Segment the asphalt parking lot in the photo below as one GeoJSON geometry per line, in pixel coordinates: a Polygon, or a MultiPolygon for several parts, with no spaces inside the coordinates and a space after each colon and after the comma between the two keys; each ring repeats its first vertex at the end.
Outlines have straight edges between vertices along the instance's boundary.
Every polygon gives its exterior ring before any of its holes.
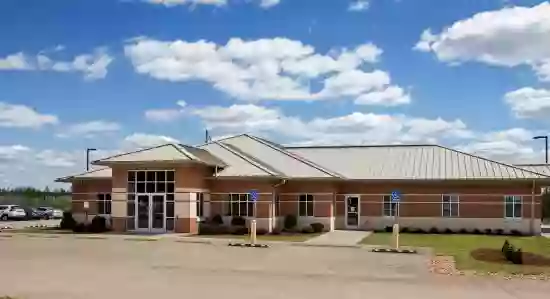
{"type": "Polygon", "coordinates": [[[83,240],[69,238],[49,239],[14,237],[0,239],[0,291],[2,295],[18,296],[22,298],[149,298],[160,295],[174,297],[199,296],[206,298],[333,298],[439,298],[443,296],[447,299],[458,298],[547,298],[550,285],[539,282],[517,282],[497,283],[486,280],[474,281],[437,277],[427,272],[425,255],[399,255],[371,253],[363,249],[278,246],[266,249],[233,247],[165,241],[83,240]]]}

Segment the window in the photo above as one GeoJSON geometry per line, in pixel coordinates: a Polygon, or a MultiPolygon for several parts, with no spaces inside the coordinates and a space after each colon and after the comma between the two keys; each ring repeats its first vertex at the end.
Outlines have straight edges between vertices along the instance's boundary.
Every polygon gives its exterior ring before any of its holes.
{"type": "Polygon", "coordinates": [[[100,193],[102,194],[97,194],[97,214],[100,215],[110,215],[111,213],[111,194],[109,193],[100,193]]]}
{"type": "Polygon", "coordinates": [[[458,217],[459,215],[459,196],[457,195],[443,195],[442,198],[442,216],[445,217],[458,217]]]}
{"type": "Polygon", "coordinates": [[[229,202],[227,211],[226,216],[240,216],[245,217],[254,215],[254,202],[249,199],[249,194],[229,194],[229,202]]]}
{"type": "Polygon", "coordinates": [[[391,217],[398,216],[399,212],[399,203],[391,200],[391,195],[384,195],[383,198],[383,216],[391,217]]]}
{"type": "Polygon", "coordinates": [[[522,218],[522,197],[520,196],[505,196],[505,218],[522,218]]]}
{"type": "Polygon", "coordinates": [[[299,216],[314,216],[313,206],[313,195],[309,194],[303,194],[299,196],[299,216]]]}
{"type": "Polygon", "coordinates": [[[128,171],[128,185],[127,187],[128,193],[173,193],[175,188],[174,175],[175,177],[174,170],[164,170],[160,171],[128,171]]]}
{"type": "Polygon", "coordinates": [[[204,194],[202,193],[198,193],[196,194],[197,198],[197,217],[203,217],[204,211],[204,194]]]}

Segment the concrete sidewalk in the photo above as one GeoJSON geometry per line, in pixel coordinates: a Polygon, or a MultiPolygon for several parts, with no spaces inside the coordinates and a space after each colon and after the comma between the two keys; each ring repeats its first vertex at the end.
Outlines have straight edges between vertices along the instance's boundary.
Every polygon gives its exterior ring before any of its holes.
{"type": "Polygon", "coordinates": [[[357,246],[360,241],[371,234],[371,232],[365,231],[347,231],[335,230],[337,231],[328,232],[324,234],[306,241],[303,243],[308,245],[325,246],[357,246]]]}

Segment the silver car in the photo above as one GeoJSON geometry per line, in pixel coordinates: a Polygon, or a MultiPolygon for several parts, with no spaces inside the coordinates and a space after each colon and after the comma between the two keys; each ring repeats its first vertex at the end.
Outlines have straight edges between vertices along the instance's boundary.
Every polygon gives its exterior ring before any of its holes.
{"type": "Polygon", "coordinates": [[[17,205],[0,205],[0,220],[21,220],[26,219],[27,215],[24,209],[21,207],[17,205]]]}

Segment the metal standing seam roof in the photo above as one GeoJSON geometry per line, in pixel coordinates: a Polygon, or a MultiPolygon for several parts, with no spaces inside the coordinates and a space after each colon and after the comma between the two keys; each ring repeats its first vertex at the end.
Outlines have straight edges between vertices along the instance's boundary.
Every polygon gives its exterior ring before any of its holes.
{"type": "Polygon", "coordinates": [[[165,144],[159,146],[121,154],[109,157],[92,162],[92,164],[103,165],[107,165],[113,163],[142,162],[151,162],[156,161],[161,162],[192,161],[214,166],[224,167],[225,163],[209,153],[209,152],[193,147],[176,144],[165,144]]]}
{"type": "Polygon", "coordinates": [[[102,168],[96,169],[86,172],[75,175],[59,178],[54,181],[58,182],[70,182],[74,180],[75,179],[108,179],[112,177],[112,169],[108,167],[104,167],[106,168],[102,168]]]}
{"type": "Polygon", "coordinates": [[[390,146],[338,146],[316,147],[286,147],[289,151],[341,174],[347,179],[394,180],[408,180],[412,179],[431,180],[457,180],[480,179],[527,179],[544,178],[544,175],[510,165],[494,161],[437,145],[392,145],[390,146]]]}
{"type": "Polygon", "coordinates": [[[219,142],[212,142],[199,146],[199,147],[224,161],[227,166],[221,169],[217,173],[217,177],[250,177],[271,176],[278,175],[263,165],[236,151],[232,148],[219,142]]]}
{"type": "Polygon", "coordinates": [[[245,134],[236,136],[220,140],[218,142],[238,149],[242,153],[265,165],[270,169],[275,169],[281,177],[292,178],[331,178],[338,177],[336,174],[323,168],[316,164],[295,155],[284,148],[271,142],[266,142],[259,138],[245,134]]]}
{"type": "Polygon", "coordinates": [[[526,170],[535,172],[549,176],[550,176],[550,164],[517,164],[513,166],[519,167],[526,170]]]}

